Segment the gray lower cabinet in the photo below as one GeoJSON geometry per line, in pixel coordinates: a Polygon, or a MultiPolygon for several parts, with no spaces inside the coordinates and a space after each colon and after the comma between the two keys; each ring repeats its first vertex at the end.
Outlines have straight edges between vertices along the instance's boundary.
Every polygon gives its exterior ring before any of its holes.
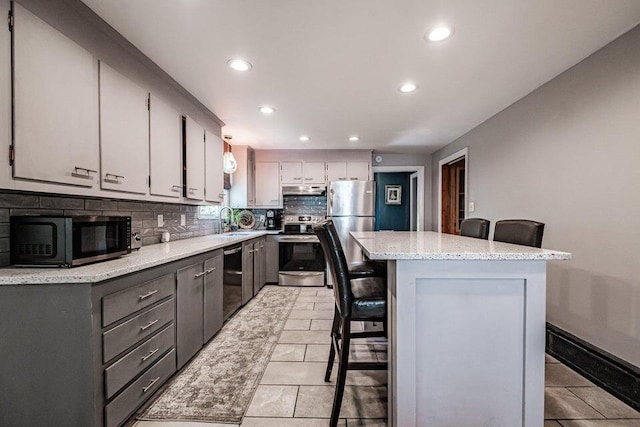
{"type": "Polygon", "coordinates": [[[183,268],[177,271],[177,365],[179,369],[199,351],[203,344],[203,313],[204,279],[205,273],[202,262],[183,268]]]}
{"type": "Polygon", "coordinates": [[[243,242],[242,277],[242,304],[245,305],[254,295],[254,241],[243,242]]]}
{"type": "Polygon", "coordinates": [[[279,279],[279,244],[275,235],[267,235],[265,241],[265,261],[266,275],[265,279],[266,283],[278,283],[279,279]]]}
{"type": "Polygon", "coordinates": [[[224,257],[222,251],[216,251],[217,253],[214,257],[206,260],[204,264],[204,269],[205,273],[204,280],[204,302],[203,307],[204,313],[204,342],[208,341],[221,329],[223,322],[223,295],[224,257]]]}

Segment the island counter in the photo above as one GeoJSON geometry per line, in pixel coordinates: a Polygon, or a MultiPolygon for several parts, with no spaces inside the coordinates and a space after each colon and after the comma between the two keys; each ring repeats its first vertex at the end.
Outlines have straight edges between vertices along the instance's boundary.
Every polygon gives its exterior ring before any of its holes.
{"type": "Polygon", "coordinates": [[[572,257],[569,253],[431,232],[351,232],[352,237],[371,260],[386,260],[388,264],[389,400],[389,425],[398,427],[421,426],[430,427],[467,426],[542,427],[544,420],[544,360],[545,338],[546,262],[552,260],[567,260],[572,257]]]}

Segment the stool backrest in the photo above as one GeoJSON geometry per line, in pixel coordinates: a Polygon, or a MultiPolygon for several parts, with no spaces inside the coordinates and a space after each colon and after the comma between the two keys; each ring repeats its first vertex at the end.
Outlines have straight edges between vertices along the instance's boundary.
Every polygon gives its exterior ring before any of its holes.
{"type": "Polygon", "coordinates": [[[540,248],[542,243],[544,228],[545,224],[540,222],[529,220],[522,220],[502,220],[496,222],[494,233],[494,241],[509,243],[540,248]]]}
{"type": "Polygon", "coordinates": [[[353,300],[353,295],[351,291],[351,286],[348,265],[339,237],[332,220],[324,220],[313,225],[313,229],[319,240],[328,263],[330,272],[333,278],[334,286],[334,294],[337,306],[341,316],[349,316],[351,304],[353,300]]]}
{"type": "Polygon", "coordinates": [[[468,218],[461,221],[460,231],[460,235],[463,236],[477,238],[487,240],[489,235],[490,221],[485,219],[479,218],[468,218]]]}

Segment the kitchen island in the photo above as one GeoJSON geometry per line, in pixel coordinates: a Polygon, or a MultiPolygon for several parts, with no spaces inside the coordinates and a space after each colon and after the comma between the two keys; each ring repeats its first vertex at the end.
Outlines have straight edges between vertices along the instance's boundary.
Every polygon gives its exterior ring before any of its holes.
{"type": "Polygon", "coordinates": [[[546,261],[571,259],[568,253],[431,232],[353,232],[352,236],[368,258],[375,260],[387,260],[388,266],[389,396],[389,426],[463,427],[467,426],[542,427],[544,415],[544,376],[546,269],[546,261]]]}

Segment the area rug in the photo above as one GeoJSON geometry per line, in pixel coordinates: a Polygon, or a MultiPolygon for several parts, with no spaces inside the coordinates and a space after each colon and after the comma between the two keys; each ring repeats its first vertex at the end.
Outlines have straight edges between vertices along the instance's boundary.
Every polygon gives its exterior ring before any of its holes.
{"type": "Polygon", "coordinates": [[[227,322],[219,333],[185,368],[182,372],[171,380],[156,401],[136,416],[141,420],[191,421],[221,422],[239,424],[249,405],[286,321],[299,293],[299,288],[267,286],[231,319],[227,322]]]}

